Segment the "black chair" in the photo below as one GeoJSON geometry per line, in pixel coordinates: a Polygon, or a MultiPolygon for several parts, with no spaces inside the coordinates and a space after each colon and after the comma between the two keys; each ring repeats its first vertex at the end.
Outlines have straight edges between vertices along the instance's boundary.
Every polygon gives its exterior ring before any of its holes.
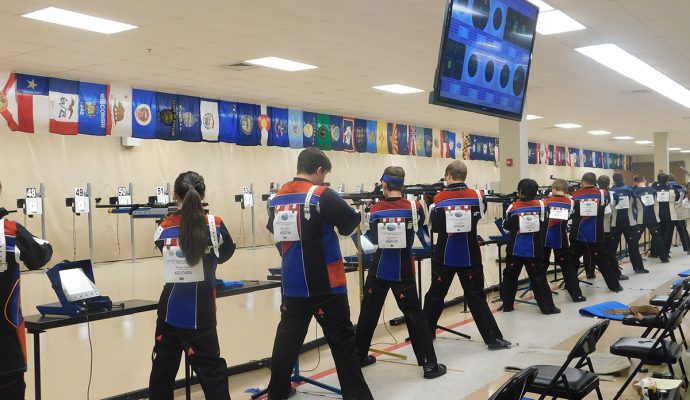
{"type": "Polygon", "coordinates": [[[614,400],[618,399],[622,394],[625,389],[644,365],[667,365],[672,376],[675,377],[673,365],[678,362],[683,375],[683,380],[687,385],[687,375],[681,357],[683,350],[682,346],[673,340],[672,335],[672,331],[678,327],[682,322],[683,317],[690,305],[690,299],[686,299],[667,316],[665,326],[656,339],[652,338],[634,337],[625,337],[621,338],[610,347],[611,354],[622,356],[632,359],[640,359],[639,363],[631,373],[614,398],[614,400]]]}
{"type": "Polygon", "coordinates": [[[540,394],[540,400],[552,395],[552,399],[565,398],[572,400],[580,400],[596,389],[598,399],[603,400],[599,387],[599,377],[594,371],[590,356],[596,349],[596,344],[609,326],[610,320],[602,320],[585,332],[571,350],[563,366],[541,365],[534,366],[539,370],[537,376],[526,392],[540,394]],[[568,367],[574,360],[578,360],[573,367],[568,367]]]}
{"type": "Polygon", "coordinates": [[[488,400],[521,400],[527,389],[532,383],[537,376],[538,370],[536,367],[529,367],[522,370],[513,376],[498,389],[488,400]]]}

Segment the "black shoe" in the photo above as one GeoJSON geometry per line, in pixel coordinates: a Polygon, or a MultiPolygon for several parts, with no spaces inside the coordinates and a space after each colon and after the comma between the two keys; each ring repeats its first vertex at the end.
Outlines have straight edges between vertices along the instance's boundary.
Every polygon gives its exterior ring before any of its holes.
{"type": "Polygon", "coordinates": [[[359,362],[360,368],[363,368],[370,365],[375,364],[377,360],[376,359],[375,357],[371,355],[368,355],[362,358],[359,358],[359,362]]]}
{"type": "Polygon", "coordinates": [[[620,280],[618,281],[622,281],[630,279],[629,278],[628,276],[624,275],[621,274],[618,279],[620,280]]]}
{"type": "Polygon", "coordinates": [[[654,254],[650,254],[652,253],[648,254],[648,257],[651,258],[658,258],[658,255],[654,254]]]}
{"type": "Polygon", "coordinates": [[[571,298],[573,299],[571,300],[576,303],[579,302],[583,302],[587,300],[588,299],[584,296],[582,295],[571,298]]]}
{"type": "Polygon", "coordinates": [[[613,289],[612,290],[613,292],[618,293],[622,291],[623,291],[623,287],[621,286],[617,287],[619,288],[613,289]]]}
{"type": "Polygon", "coordinates": [[[510,312],[514,311],[514,306],[512,305],[505,305],[505,303],[502,307],[502,311],[505,312],[510,312]]]}
{"type": "Polygon", "coordinates": [[[493,351],[495,350],[510,349],[512,344],[508,341],[504,339],[495,339],[495,340],[491,342],[487,345],[489,350],[493,351]]]}
{"type": "Polygon", "coordinates": [[[427,363],[423,368],[423,375],[425,379],[433,379],[441,376],[446,374],[447,370],[446,366],[444,364],[436,363],[427,363]]]}
{"type": "Polygon", "coordinates": [[[650,271],[644,268],[635,270],[633,271],[637,274],[645,274],[650,272],[650,271]]]}
{"type": "MultiPolygon", "coordinates": [[[[296,389],[293,387],[290,388],[290,392],[288,395],[285,399],[288,399],[294,397],[297,393],[296,389]]],[[[272,397],[270,394],[267,398],[267,400],[279,400],[275,397],[272,397]]]]}
{"type": "Polygon", "coordinates": [[[554,307],[549,310],[545,311],[547,312],[541,312],[546,315],[557,314],[561,313],[561,311],[559,308],[555,307],[554,307]]]}
{"type": "Polygon", "coordinates": [[[660,258],[661,263],[670,263],[670,261],[668,257],[664,258],[660,258]]]}
{"type": "Polygon", "coordinates": [[[587,273],[586,276],[587,279],[594,279],[596,278],[596,274],[594,273],[587,273]]]}

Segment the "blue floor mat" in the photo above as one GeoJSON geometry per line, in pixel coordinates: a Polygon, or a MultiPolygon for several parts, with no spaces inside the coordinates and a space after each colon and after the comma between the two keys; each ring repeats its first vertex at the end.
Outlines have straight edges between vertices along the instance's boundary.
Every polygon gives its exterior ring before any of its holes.
{"type": "Polygon", "coordinates": [[[688,270],[678,273],[678,276],[682,277],[686,277],[690,276],[690,270],[688,270]]]}
{"type": "Polygon", "coordinates": [[[580,316],[602,318],[614,320],[621,320],[626,316],[622,314],[608,314],[604,313],[608,310],[619,309],[629,309],[628,305],[615,301],[606,302],[593,305],[579,309],[580,316]]]}

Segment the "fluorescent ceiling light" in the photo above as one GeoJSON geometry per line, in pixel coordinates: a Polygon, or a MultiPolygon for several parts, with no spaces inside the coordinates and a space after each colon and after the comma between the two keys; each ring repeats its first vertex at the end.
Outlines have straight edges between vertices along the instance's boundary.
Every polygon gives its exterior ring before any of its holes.
{"type": "Polygon", "coordinates": [[[259,58],[245,61],[246,63],[254,65],[286,71],[292,72],[312,69],[316,69],[317,66],[312,65],[289,60],[277,57],[270,56],[270,57],[259,58]]]}
{"type": "Polygon", "coordinates": [[[539,11],[541,12],[553,10],[554,8],[543,1],[541,0],[527,0],[531,3],[539,7],[539,11]]]}
{"type": "Polygon", "coordinates": [[[544,117],[530,114],[526,116],[526,120],[534,120],[541,119],[544,117]]]}
{"type": "Polygon", "coordinates": [[[581,128],[582,126],[578,124],[572,123],[563,123],[559,124],[554,125],[559,128],[566,129],[572,129],[581,128]]]}
{"type": "Polygon", "coordinates": [[[538,19],[536,28],[537,32],[543,35],[548,35],[585,29],[587,28],[566,14],[559,10],[553,10],[540,12],[538,19]]]}
{"type": "Polygon", "coordinates": [[[690,153],[690,150],[681,150],[680,153],[690,153]]]}
{"type": "Polygon", "coordinates": [[[424,90],[399,84],[390,84],[388,85],[375,86],[372,88],[379,90],[399,94],[407,94],[424,92],[424,90]]]}
{"type": "Polygon", "coordinates": [[[635,141],[636,144],[652,144],[653,142],[654,141],[644,140],[638,140],[640,141],[635,141]]]}
{"type": "Polygon", "coordinates": [[[682,149],[679,147],[672,147],[667,150],[672,151],[678,151],[682,149]]]}
{"type": "Polygon", "coordinates": [[[627,77],[686,107],[690,108],[690,91],[641,60],[614,44],[603,44],[599,45],[576,48],[575,50],[585,55],[627,77]]]}
{"type": "Polygon", "coordinates": [[[604,130],[592,130],[590,131],[587,132],[593,135],[609,135],[611,132],[604,130]]]}
{"type": "Polygon", "coordinates": [[[23,17],[41,21],[48,22],[75,28],[107,34],[112,34],[137,28],[137,26],[97,17],[58,8],[53,7],[49,7],[22,15],[23,17]]]}
{"type": "Polygon", "coordinates": [[[618,140],[630,140],[634,139],[634,137],[628,136],[616,136],[612,138],[618,140]]]}

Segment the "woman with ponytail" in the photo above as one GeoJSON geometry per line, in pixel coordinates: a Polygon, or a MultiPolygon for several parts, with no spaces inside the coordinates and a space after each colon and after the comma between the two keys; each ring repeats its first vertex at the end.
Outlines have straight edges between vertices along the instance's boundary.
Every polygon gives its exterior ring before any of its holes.
{"type": "Polygon", "coordinates": [[[215,272],[218,264],[226,262],[234,253],[235,245],[220,217],[205,214],[203,203],[206,188],[203,177],[195,172],[189,171],[178,175],[174,187],[174,197],[179,207],[179,212],[168,216],[160,225],[153,240],[163,254],[165,283],[159,303],[148,398],[152,400],[172,400],[175,380],[183,351],[189,357],[191,365],[199,379],[206,399],[230,400],[225,360],[221,358],[216,327],[215,302],[215,272]]]}

